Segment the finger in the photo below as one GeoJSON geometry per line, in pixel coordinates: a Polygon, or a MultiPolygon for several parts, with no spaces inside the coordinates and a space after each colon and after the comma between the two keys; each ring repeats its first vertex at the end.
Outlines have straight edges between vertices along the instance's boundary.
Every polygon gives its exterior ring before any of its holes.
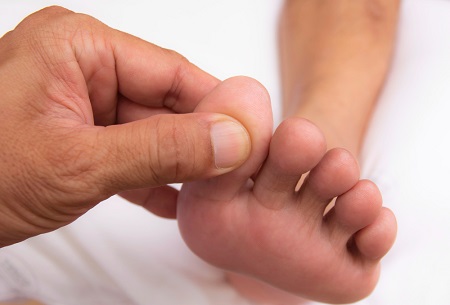
{"type": "Polygon", "coordinates": [[[162,48],[138,38],[111,28],[90,16],[75,13],[60,7],[51,7],[42,10],[26,18],[13,32],[7,45],[14,44],[13,48],[23,53],[21,59],[38,71],[42,77],[40,87],[46,88],[50,79],[57,92],[51,95],[70,109],[81,108],[81,116],[87,121],[93,117],[96,125],[108,125],[116,123],[117,104],[122,96],[136,103],[151,107],[166,107],[175,112],[183,113],[192,112],[200,100],[218,84],[218,80],[194,65],[178,53],[162,48]]]}
{"type": "MultiPolygon", "coordinates": [[[[75,56],[86,81],[96,122],[112,124],[116,114],[117,93],[136,103],[152,107],[165,107],[180,113],[192,112],[200,100],[218,84],[218,80],[200,69],[176,52],[162,48],[133,36],[110,28],[101,23],[90,20],[89,27],[89,35],[82,31],[77,31],[72,42],[75,56]]],[[[93,18],[84,16],[84,18],[93,18]]]]}
{"type": "Polygon", "coordinates": [[[159,187],[153,188],[148,188],[133,190],[122,192],[119,195],[125,199],[133,203],[141,206],[147,210],[158,216],[166,218],[175,219],[176,217],[176,210],[178,194],[177,190],[169,186],[163,186],[159,187]]]}
{"type": "Polygon", "coordinates": [[[137,38],[120,32],[116,32],[112,42],[114,50],[117,77],[119,85],[119,92],[130,100],[146,105],[156,107],[166,107],[180,113],[192,112],[202,98],[212,90],[219,82],[216,78],[203,71],[191,63],[184,57],[174,51],[161,48],[137,38]]]}
{"type": "Polygon", "coordinates": [[[110,193],[114,193],[125,190],[146,187],[161,186],[170,183],[182,182],[216,176],[230,171],[238,167],[247,159],[251,149],[250,138],[245,128],[236,120],[226,115],[209,113],[194,113],[192,114],[166,114],[153,116],[147,119],[125,124],[105,127],[95,127],[84,134],[84,138],[89,137],[91,142],[95,143],[90,153],[94,167],[91,171],[94,181],[100,189],[108,189],[110,193]]]}
{"type": "Polygon", "coordinates": [[[127,123],[147,118],[155,115],[162,114],[172,114],[175,112],[170,109],[165,107],[150,107],[142,105],[143,104],[136,103],[122,96],[119,100],[117,107],[116,123],[120,124],[127,123]]]}

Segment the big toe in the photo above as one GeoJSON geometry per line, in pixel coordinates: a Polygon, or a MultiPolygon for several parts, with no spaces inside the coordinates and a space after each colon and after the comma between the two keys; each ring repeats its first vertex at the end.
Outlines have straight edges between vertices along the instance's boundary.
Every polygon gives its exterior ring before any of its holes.
{"type": "Polygon", "coordinates": [[[207,112],[224,114],[234,118],[242,124],[248,132],[251,140],[251,150],[248,159],[243,165],[233,172],[209,180],[214,184],[220,183],[221,187],[214,190],[214,198],[219,199],[225,195],[229,197],[238,191],[242,186],[259,168],[267,156],[269,144],[272,134],[273,123],[272,112],[269,94],[265,88],[257,81],[251,78],[241,76],[228,79],[222,82],[211,91],[199,104],[196,108],[194,112],[207,112]]]}

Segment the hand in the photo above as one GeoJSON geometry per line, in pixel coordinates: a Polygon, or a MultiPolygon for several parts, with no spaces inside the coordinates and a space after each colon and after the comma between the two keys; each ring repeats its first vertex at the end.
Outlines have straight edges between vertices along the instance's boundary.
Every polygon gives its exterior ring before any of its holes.
{"type": "Polygon", "coordinates": [[[215,176],[235,169],[245,161],[250,151],[249,137],[244,127],[232,117],[213,113],[191,113],[199,102],[218,84],[218,80],[197,68],[177,53],[156,46],[111,28],[88,16],[74,13],[60,7],[51,7],[29,16],[13,30],[0,39],[0,141],[0,246],[5,246],[68,224],[101,201],[116,193],[125,192],[127,198],[163,216],[174,216],[177,192],[165,184],[215,176]]]}

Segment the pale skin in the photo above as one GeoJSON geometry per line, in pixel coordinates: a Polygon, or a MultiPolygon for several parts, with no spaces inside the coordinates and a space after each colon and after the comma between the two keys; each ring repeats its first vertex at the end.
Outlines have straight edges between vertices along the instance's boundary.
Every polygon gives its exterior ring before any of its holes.
{"type": "Polygon", "coordinates": [[[264,100],[256,90],[252,99],[251,91],[242,92],[234,79],[221,84],[199,107],[202,111],[216,111],[228,114],[243,108],[247,111],[234,114],[242,116],[239,120],[247,122],[246,126],[254,143],[249,160],[233,172],[211,179],[186,183],[182,187],[178,201],[177,218],[183,238],[193,252],[208,262],[223,269],[250,275],[288,292],[309,299],[333,303],[347,303],[366,297],[373,289],[379,277],[379,263],[394,241],[396,229],[395,217],[389,210],[383,208],[380,192],[372,182],[360,180],[357,162],[346,149],[334,149],[327,152],[325,138],[317,127],[308,121],[298,118],[286,119],[277,129],[269,144],[271,132],[270,119],[266,114],[270,108],[268,95],[264,100]],[[326,206],[337,196],[335,207],[324,216],[326,206]],[[296,187],[302,175],[311,172],[297,192],[296,187]],[[243,118],[249,113],[248,109],[254,111],[252,117],[243,118]],[[267,148],[269,153],[266,160],[267,148]]]}
{"type": "MultiPolygon", "coordinates": [[[[307,118],[318,126],[324,134],[328,149],[339,147],[346,148],[354,156],[358,156],[367,123],[370,119],[371,112],[385,80],[393,49],[400,1],[310,1],[286,0],[280,19],[280,48],[285,117],[297,116],[307,118]]],[[[228,278],[243,295],[266,304],[299,304],[306,301],[248,277],[229,272],[228,278]]],[[[387,208],[379,208],[377,220],[355,235],[364,236],[366,228],[377,227],[384,232],[386,238],[384,242],[374,242],[371,247],[387,250],[393,242],[396,230],[395,218],[387,208]]],[[[373,289],[374,281],[363,281],[368,293],[373,289]]],[[[361,205],[359,212],[364,214],[370,211],[369,206],[361,205]]],[[[319,217],[317,221],[326,226],[329,219],[319,217]]],[[[378,191],[374,191],[369,198],[377,202],[378,191]]],[[[345,300],[338,297],[332,298],[328,302],[340,302],[345,300]]],[[[304,293],[298,293],[308,298],[319,299],[304,293]]],[[[378,264],[378,259],[374,259],[372,267],[378,264]]],[[[348,174],[353,166],[347,166],[348,174]]],[[[348,194],[356,194],[352,188],[348,194]]],[[[274,181],[281,180],[279,175],[274,181]]],[[[355,185],[360,187],[361,181],[355,185]]],[[[349,214],[355,212],[348,209],[349,214]]],[[[342,245],[335,247],[343,249],[342,245]]],[[[284,152],[289,155],[287,148],[284,152]]]]}
{"type": "MultiPolygon", "coordinates": [[[[269,100],[264,89],[256,82],[243,78],[229,80],[210,91],[194,109],[195,113],[208,112],[222,113],[243,123],[253,143],[248,161],[236,171],[218,178],[186,184],[180,194],[178,215],[182,232],[188,244],[199,256],[220,267],[250,275],[283,289],[279,290],[244,277],[230,275],[230,280],[246,296],[273,304],[297,304],[302,300],[284,291],[307,298],[330,302],[350,302],[365,296],[374,288],[378,275],[380,258],[388,251],[395,237],[395,219],[390,211],[382,207],[379,191],[371,182],[359,180],[358,166],[353,156],[344,150],[332,150],[326,153],[327,148],[344,147],[356,155],[359,149],[367,120],[380,89],[387,70],[395,26],[397,6],[385,3],[388,18],[382,18],[381,27],[389,39],[368,38],[375,51],[358,60],[353,55],[342,70],[342,58],[325,57],[331,61],[323,65],[324,58],[306,59],[328,44],[342,42],[334,50],[357,47],[359,39],[337,40],[328,35],[325,27],[318,45],[304,45],[309,33],[299,32],[295,19],[311,22],[320,18],[298,19],[297,13],[332,14],[336,1],[316,8],[311,1],[288,2],[284,14],[283,20],[291,23],[281,27],[283,63],[291,62],[296,64],[282,65],[286,116],[296,115],[306,117],[320,127],[323,133],[308,121],[297,119],[286,120],[277,130],[271,141],[271,121],[269,100]],[[377,58],[382,62],[369,72],[361,73],[361,64],[377,58]],[[363,76],[368,78],[362,84],[367,90],[357,89],[348,79],[363,76]],[[322,217],[326,206],[334,197],[338,197],[336,206],[326,217],[322,217]],[[297,193],[295,187],[301,175],[310,171],[310,176],[297,193]],[[339,111],[351,106],[356,101],[360,101],[355,112],[339,111]],[[339,119],[345,119],[352,127],[340,128],[339,119]],[[293,9],[295,5],[305,5],[308,9],[293,9]],[[246,116],[251,111],[242,111],[242,106],[252,111],[252,116],[246,116]],[[327,74],[323,67],[329,67],[333,73],[327,74]],[[334,72],[346,71],[342,77],[334,72]],[[283,35],[292,38],[283,41],[283,35]],[[275,270],[263,266],[276,266],[275,270]],[[263,162],[258,175],[254,176],[263,162]]],[[[339,13],[360,16],[360,7],[348,5],[339,13]]],[[[372,32],[371,22],[367,21],[368,27],[359,30],[372,32]]],[[[169,216],[174,212],[169,208],[161,208],[169,216]]],[[[340,33],[342,37],[356,37],[340,33]]],[[[336,24],[327,24],[333,29],[336,24]]],[[[322,27],[309,27],[316,30],[322,27]]]]}

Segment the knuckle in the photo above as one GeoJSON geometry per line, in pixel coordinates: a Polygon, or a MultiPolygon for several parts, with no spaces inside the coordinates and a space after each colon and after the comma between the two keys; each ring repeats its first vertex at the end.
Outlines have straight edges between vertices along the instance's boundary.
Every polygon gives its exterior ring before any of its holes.
{"type": "Polygon", "coordinates": [[[17,26],[15,30],[17,31],[36,34],[40,32],[44,28],[52,27],[55,22],[55,20],[60,21],[62,16],[69,16],[75,13],[64,8],[57,6],[50,6],[36,12],[32,14],[27,17],[17,26]]]}
{"type": "Polygon", "coordinates": [[[185,177],[190,176],[194,170],[195,161],[195,146],[184,125],[179,122],[175,117],[166,117],[164,120],[160,119],[158,120],[157,127],[155,132],[156,136],[154,148],[155,150],[151,157],[152,157],[151,166],[155,176],[160,176],[157,179],[160,183],[179,182],[185,177]]]}
{"type": "Polygon", "coordinates": [[[189,62],[186,57],[185,57],[179,53],[171,49],[163,48],[160,49],[167,54],[169,58],[173,58],[175,62],[176,61],[187,63],[189,62]]]}
{"type": "Polygon", "coordinates": [[[58,42],[62,39],[67,40],[71,38],[79,29],[83,28],[90,29],[101,22],[92,17],[84,14],[74,12],[59,6],[50,6],[34,13],[25,18],[16,28],[14,31],[20,33],[20,36],[24,36],[29,41],[35,40],[38,41],[46,41],[50,40],[58,42]]]}
{"type": "Polygon", "coordinates": [[[56,5],[51,5],[37,12],[39,14],[45,15],[46,17],[50,15],[63,14],[67,13],[71,13],[73,12],[63,7],[56,5]]]}
{"type": "Polygon", "coordinates": [[[174,62],[173,69],[174,69],[171,74],[173,77],[171,83],[172,84],[170,88],[167,92],[163,102],[165,106],[172,109],[177,107],[176,105],[180,99],[183,91],[183,85],[185,76],[190,74],[191,65],[188,59],[180,54],[172,50],[166,49],[162,49],[169,54],[169,58],[172,58],[174,62]]]}

